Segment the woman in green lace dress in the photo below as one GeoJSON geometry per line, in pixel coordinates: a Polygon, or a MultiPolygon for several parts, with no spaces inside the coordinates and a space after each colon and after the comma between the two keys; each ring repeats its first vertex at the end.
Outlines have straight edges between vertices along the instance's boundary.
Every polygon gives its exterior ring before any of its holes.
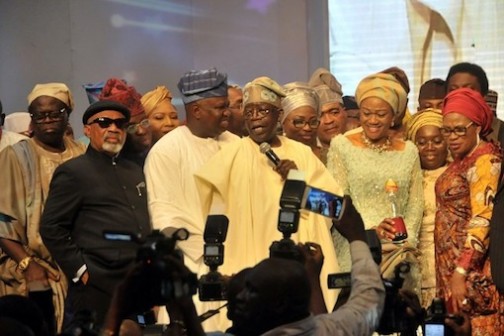
{"type": "MultiPolygon", "coordinates": [[[[412,142],[389,137],[389,130],[393,125],[394,116],[405,108],[407,101],[406,93],[398,81],[390,74],[378,73],[362,79],[356,91],[356,99],[360,109],[360,119],[362,130],[345,135],[340,135],[332,140],[328,156],[328,169],[346,193],[350,195],[355,206],[362,216],[366,229],[375,229],[379,238],[385,243],[390,242],[395,236],[390,200],[385,190],[385,184],[391,178],[399,188],[396,195],[398,208],[404,219],[408,234],[407,242],[400,245],[415,247],[423,213],[423,196],[422,175],[417,147],[412,142]]],[[[340,235],[335,232],[334,237],[335,246],[342,271],[350,271],[350,257],[348,245],[340,235]]],[[[397,245],[391,244],[383,244],[384,249],[395,250],[397,245]]]]}

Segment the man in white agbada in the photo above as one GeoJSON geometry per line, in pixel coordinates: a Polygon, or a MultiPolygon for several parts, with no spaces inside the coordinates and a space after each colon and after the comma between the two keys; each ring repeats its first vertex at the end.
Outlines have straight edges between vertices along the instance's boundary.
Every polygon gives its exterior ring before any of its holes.
{"type": "MultiPolygon", "coordinates": [[[[233,274],[244,268],[253,266],[268,256],[271,243],[281,239],[282,235],[277,229],[279,201],[285,179],[290,169],[297,169],[304,172],[307,184],[340,195],[342,191],[318,158],[314,155],[309,147],[298,142],[276,134],[277,124],[282,107],[281,100],[285,95],[283,89],[274,81],[266,77],[260,77],[244,86],[244,117],[249,136],[232,143],[212,157],[196,174],[196,184],[205,213],[211,210],[212,202],[218,199],[225,203],[225,213],[229,219],[229,225],[225,248],[224,264],[219,270],[224,274],[233,274]],[[282,161],[275,167],[259,149],[259,145],[264,142],[268,143],[282,161]]],[[[321,245],[325,256],[324,266],[321,275],[321,282],[327,306],[331,311],[336,299],[337,291],[327,289],[327,273],[337,273],[339,269],[330,233],[331,221],[325,217],[311,213],[301,212],[298,233],[292,235],[293,240],[301,242],[315,242],[321,245]]]]}
{"type": "MultiPolygon", "coordinates": [[[[187,72],[180,80],[178,84],[186,110],[187,122],[185,126],[180,126],[164,136],[153,146],[147,157],[144,170],[146,178],[149,207],[153,228],[161,230],[169,236],[178,228],[185,228],[190,232],[189,240],[177,244],[183,250],[185,265],[199,276],[209,271],[203,263],[203,235],[206,219],[201,210],[202,206],[199,200],[193,174],[197,170],[215,154],[225,144],[239,138],[225,130],[228,126],[230,113],[228,109],[227,84],[227,76],[214,69],[187,72]]],[[[201,304],[195,300],[199,314],[219,306],[215,304],[201,304]]],[[[157,322],[163,323],[168,321],[163,308],[157,322]]],[[[215,330],[220,327],[205,325],[205,328],[215,330]]],[[[217,318],[212,318],[207,322],[214,322],[217,318]]]]}

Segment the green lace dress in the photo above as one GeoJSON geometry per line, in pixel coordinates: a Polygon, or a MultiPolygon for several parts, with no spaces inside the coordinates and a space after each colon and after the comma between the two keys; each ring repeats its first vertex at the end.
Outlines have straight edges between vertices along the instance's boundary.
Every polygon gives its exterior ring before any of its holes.
{"type": "MultiPolygon", "coordinates": [[[[328,155],[327,168],[346,193],[350,195],[355,206],[361,215],[366,229],[379,225],[383,219],[391,217],[391,207],[385,191],[385,184],[388,179],[393,179],[399,187],[397,194],[399,209],[404,218],[408,234],[408,241],[412,247],[417,247],[418,235],[423,215],[423,179],[417,147],[411,142],[407,140],[404,150],[379,151],[367,148],[357,147],[344,135],[339,135],[332,140],[328,155]]],[[[340,267],[342,272],[349,272],[351,268],[350,252],[348,243],[338,232],[334,232],[333,237],[340,267]]]]}

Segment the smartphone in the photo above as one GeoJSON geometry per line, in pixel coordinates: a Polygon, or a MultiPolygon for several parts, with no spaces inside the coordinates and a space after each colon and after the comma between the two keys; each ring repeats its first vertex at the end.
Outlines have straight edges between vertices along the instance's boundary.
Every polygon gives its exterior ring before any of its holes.
{"type": "Polygon", "coordinates": [[[340,220],[342,215],[344,211],[344,198],[341,196],[335,195],[320,189],[309,186],[307,186],[305,192],[302,203],[302,208],[309,211],[328,217],[333,219],[340,220]]]}

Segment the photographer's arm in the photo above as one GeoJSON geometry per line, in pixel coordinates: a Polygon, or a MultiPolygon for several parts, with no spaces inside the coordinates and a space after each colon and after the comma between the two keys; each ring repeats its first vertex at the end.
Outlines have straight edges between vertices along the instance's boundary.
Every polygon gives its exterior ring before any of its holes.
{"type": "Polygon", "coordinates": [[[339,333],[347,335],[368,335],[372,333],[378,325],[383,308],[385,296],[385,292],[378,267],[374,261],[366,241],[364,227],[361,217],[353,205],[349,197],[345,195],[346,203],[345,212],[342,219],[338,222],[333,222],[337,230],[349,241],[352,261],[352,285],[351,294],[348,302],[330,315],[324,322],[327,322],[327,329],[334,333],[339,333]]]}

